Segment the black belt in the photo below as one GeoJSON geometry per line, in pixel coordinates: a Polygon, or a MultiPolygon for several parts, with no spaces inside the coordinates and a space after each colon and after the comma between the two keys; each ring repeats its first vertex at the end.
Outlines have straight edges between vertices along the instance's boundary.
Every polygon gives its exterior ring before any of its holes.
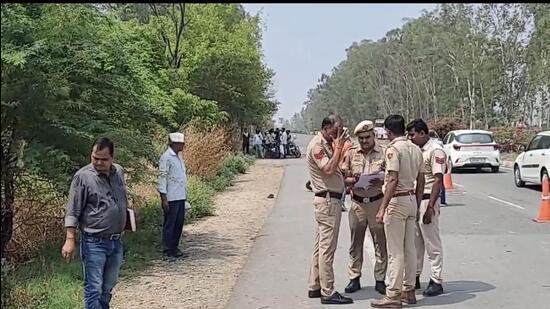
{"type": "Polygon", "coordinates": [[[124,233],[124,232],[119,233],[107,234],[94,234],[86,232],[82,232],[83,235],[89,237],[94,237],[109,240],[120,240],[122,237],[124,233]]]}
{"type": "Polygon", "coordinates": [[[329,194],[331,198],[340,199],[342,199],[343,194],[342,193],[338,193],[326,191],[322,191],[322,192],[315,193],[315,196],[320,197],[326,197],[327,193],[329,194]]]}
{"type": "Polygon", "coordinates": [[[381,194],[371,197],[362,197],[354,195],[352,196],[352,200],[353,200],[360,203],[364,203],[373,202],[380,199],[384,197],[384,195],[383,193],[379,193],[381,194]]]}

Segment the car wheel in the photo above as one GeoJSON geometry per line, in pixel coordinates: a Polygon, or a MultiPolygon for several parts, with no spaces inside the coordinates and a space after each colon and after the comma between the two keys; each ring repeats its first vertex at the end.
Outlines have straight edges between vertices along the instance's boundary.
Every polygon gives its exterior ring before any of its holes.
{"type": "Polygon", "coordinates": [[[514,168],[514,181],[516,186],[519,187],[523,187],[525,186],[525,182],[521,180],[521,173],[519,167],[516,165],[514,168]]]}
{"type": "Polygon", "coordinates": [[[541,173],[541,184],[542,186],[542,182],[544,178],[545,175],[549,180],[550,182],[550,178],[548,178],[549,176],[547,170],[543,169],[541,173]]]}
{"type": "Polygon", "coordinates": [[[453,167],[452,161],[449,157],[448,164],[448,166],[451,173],[455,173],[456,172],[456,168],[453,167]]]}
{"type": "Polygon", "coordinates": [[[491,167],[491,171],[494,173],[498,173],[499,171],[499,166],[495,166],[497,167],[491,167]]]}

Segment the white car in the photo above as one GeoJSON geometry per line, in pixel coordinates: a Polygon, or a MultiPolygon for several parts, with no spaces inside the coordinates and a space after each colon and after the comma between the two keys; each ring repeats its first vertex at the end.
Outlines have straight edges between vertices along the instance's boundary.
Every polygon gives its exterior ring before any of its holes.
{"type": "Polygon", "coordinates": [[[514,179],[517,187],[523,187],[526,182],[534,184],[541,184],[544,175],[548,176],[548,172],[550,167],[550,131],[544,131],[539,133],[530,141],[529,145],[523,147],[524,151],[516,158],[514,165],[514,179]]]}
{"type": "Polygon", "coordinates": [[[384,126],[384,119],[376,119],[374,122],[374,131],[376,138],[380,140],[384,140],[388,139],[387,133],[384,126]]]}
{"type": "Polygon", "coordinates": [[[491,168],[491,172],[498,173],[501,164],[500,155],[500,146],[494,140],[493,133],[488,131],[480,130],[456,130],[448,133],[443,139],[444,149],[448,157],[448,161],[449,167],[453,170],[460,168],[476,168],[478,171],[485,167],[491,168]]]}

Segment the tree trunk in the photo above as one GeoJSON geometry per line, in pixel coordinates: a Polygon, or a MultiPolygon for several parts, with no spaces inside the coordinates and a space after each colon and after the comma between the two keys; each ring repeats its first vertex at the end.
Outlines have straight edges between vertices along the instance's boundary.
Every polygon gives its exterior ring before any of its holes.
{"type": "Polygon", "coordinates": [[[473,98],[472,91],[472,87],[469,77],[467,80],[468,92],[468,96],[470,108],[469,123],[470,121],[469,127],[470,129],[474,129],[475,125],[475,102],[473,98]]]}
{"type": "Polygon", "coordinates": [[[13,232],[13,221],[15,198],[15,179],[18,159],[17,142],[15,139],[14,131],[12,130],[7,143],[2,145],[1,166],[1,184],[2,188],[1,201],[1,230],[0,243],[1,257],[4,258],[6,246],[12,238],[13,232]]]}
{"type": "Polygon", "coordinates": [[[484,83],[480,82],[480,89],[481,93],[482,105],[484,116],[484,128],[487,130],[489,128],[487,112],[486,104],[484,95],[483,84],[484,83]]]}

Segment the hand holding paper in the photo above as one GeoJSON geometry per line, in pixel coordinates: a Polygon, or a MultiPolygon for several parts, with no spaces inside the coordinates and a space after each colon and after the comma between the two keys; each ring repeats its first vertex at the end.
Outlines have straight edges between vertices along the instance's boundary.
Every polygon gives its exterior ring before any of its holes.
{"type": "Polygon", "coordinates": [[[362,174],[357,182],[354,187],[358,189],[367,189],[372,186],[378,186],[382,184],[383,184],[384,174],[384,172],[380,171],[382,172],[378,172],[370,174],[362,174]]]}

